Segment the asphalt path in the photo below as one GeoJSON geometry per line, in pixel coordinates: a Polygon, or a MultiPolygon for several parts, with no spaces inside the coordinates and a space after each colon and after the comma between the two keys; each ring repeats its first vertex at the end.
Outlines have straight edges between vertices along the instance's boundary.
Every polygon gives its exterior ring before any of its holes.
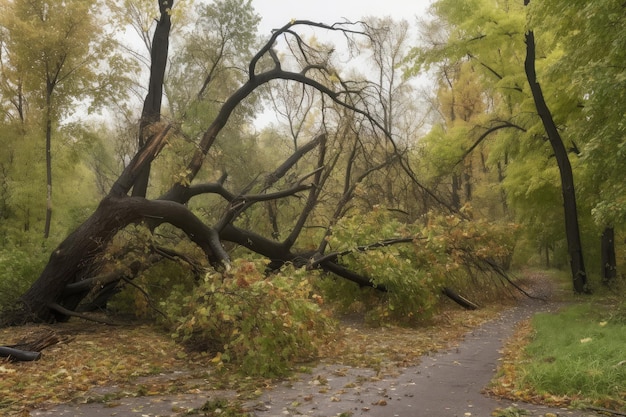
{"type": "MultiPolygon", "coordinates": [[[[507,310],[498,317],[469,332],[457,347],[423,357],[419,365],[399,369],[393,375],[381,377],[372,369],[348,367],[330,363],[322,363],[306,374],[301,374],[280,383],[273,389],[266,391],[258,398],[245,404],[251,415],[258,417],[307,416],[312,417],[350,416],[389,417],[491,417],[494,410],[511,408],[526,411],[526,415],[552,417],[589,417],[598,415],[588,412],[551,408],[487,397],[482,392],[496,372],[504,343],[513,333],[516,324],[538,312],[554,308],[554,304],[527,299],[518,306],[507,310]]],[[[54,416],[76,417],[123,416],[177,416],[188,415],[189,410],[201,407],[208,399],[235,396],[234,392],[200,391],[182,395],[121,398],[110,403],[64,404],[45,410],[34,410],[29,414],[33,417],[54,416]]]]}
{"type": "Polygon", "coordinates": [[[374,370],[341,367],[337,365],[321,365],[295,382],[290,381],[265,394],[253,407],[256,417],[303,416],[326,417],[339,415],[348,416],[450,417],[491,416],[494,410],[510,408],[524,410],[531,416],[565,416],[578,417],[597,416],[592,413],[532,405],[487,397],[482,392],[496,373],[504,342],[512,335],[516,324],[537,312],[549,309],[552,305],[536,300],[527,300],[522,304],[505,312],[498,317],[471,331],[458,346],[449,350],[423,357],[419,365],[401,369],[396,376],[376,380],[374,370]],[[320,381],[320,375],[325,375],[324,386],[316,387],[316,381],[320,381]],[[353,381],[365,381],[356,385],[353,381]]]}

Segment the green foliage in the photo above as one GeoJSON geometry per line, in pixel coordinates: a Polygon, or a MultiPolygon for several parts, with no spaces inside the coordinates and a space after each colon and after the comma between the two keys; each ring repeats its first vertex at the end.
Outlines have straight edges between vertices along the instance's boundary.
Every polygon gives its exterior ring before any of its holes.
{"type": "Polygon", "coordinates": [[[523,364],[522,380],[540,393],[585,398],[599,405],[617,409],[626,406],[622,382],[626,380],[626,366],[623,355],[623,347],[626,342],[624,305],[617,309],[597,303],[586,303],[571,307],[558,314],[540,314],[533,319],[534,337],[526,349],[528,360],[523,364]]]}
{"type": "Polygon", "coordinates": [[[426,246],[419,246],[417,251],[424,265],[430,265],[434,275],[441,277],[442,282],[476,301],[484,301],[501,296],[502,287],[498,273],[491,268],[495,264],[504,270],[508,269],[519,237],[519,226],[509,222],[496,222],[483,219],[468,219],[473,216],[471,206],[464,206],[461,215],[430,215],[423,234],[428,237],[426,246]]]}
{"type": "Polygon", "coordinates": [[[48,186],[54,203],[50,208],[54,212],[52,234],[65,234],[85,219],[95,205],[91,173],[81,164],[85,160],[82,145],[84,132],[68,128],[67,118],[77,113],[90,113],[111,99],[119,102],[128,97],[126,74],[130,66],[112,50],[116,44],[105,31],[105,22],[99,19],[105,15],[99,3],[92,0],[71,0],[63,3],[63,7],[53,7],[45,1],[17,1],[1,2],[0,30],[2,35],[0,106],[3,110],[2,129],[9,134],[3,136],[0,154],[0,182],[2,191],[0,209],[4,208],[10,223],[10,228],[28,230],[40,226],[46,212],[48,186]],[[52,138],[48,148],[46,138],[52,138]],[[48,171],[51,184],[47,184],[48,171]]]}
{"type": "Polygon", "coordinates": [[[27,243],[27,244],[0,249],[0,311],[11,309],[21,296],[38,277],[46,264],[49,253],[49,247],[40,243],[27,243]]]}
{"type": "Polygon", "coordinates": [[[334,300],[339,295],[363,304],[368,311],[368,320],[373,324],[389,319],[408,322],[429,317],[433,313],[437,298],[435,294],[440,281],[416,258],[411,244],[398,244],[366,251],[359,251],[356,247],[357,242],[373,242],[384,239],[406,237],[411,236],[411,232],[401,223],[393,219],[388,211],[378,207],[368,213],[355,215],[341,219],[333,229],[332,236],[328,239],[330,248],[339,252],[351,250],[350,254],[341,257],[341,261],[346,267],[370,278],[374,286],[383,285],[388,292],[381,292],[370,289],[361,290],[351,284],[342,284],[337,291],[329,294],[334,300]]]}
{"type": "Polygon", "coordinates": [[[176,340],[183,342],[193,350],[206,352],[214,356],[212,361],[220,368],[229,363],[236,364],[243,373],[251,375],[274,376],[285,374],[296,361],[310,360],[316,356],[318,347],[332,328],[331,322],[320,309],[321,297],[314,292],[307,272],[289,267],[274,275],[267,277],[263,273],[264,263],[239,260],[228,273],[209,273],[191,294],[174,294],[162,305],[170,316],[173,336],[176,340]]]}
{"type": "MultiPolygon", "coordinates": [[[[559,174],[552,149],[545,140],[545,132],[529,94],[524,68],[525,47],[524,34],[531,28],[536,36],[538,78],[552,115],[558,127],[574,171],[581,238],[588,270],[598,270],[598,237],[604,227],[622,228],[626,221],[623,180],[625,131],[621,107],[614,104],[624,102],[625,82],[623,64],[625,57],[626,34],[622,4],[613,0],[593,2],[549,1],[531,1],[527,8],[522,2],[473,0],[437,0],[431,7],[432,20],[422,23],[423,42],[413,50],[407,61],[411,75],[425,69],[437,71],[437,108],[444,125],[434,127],[423,143],[427,146],[426,155],[436,155],[435,162],[426,160],[426,174],[436,178],[445,173],[446,163],[463,148],[463,138],[472,131],[471,126],[458,126],[458,118],[464,119],[465,104],[486,103],[481,120],[470,120],[477,127],[507,121],[518,128],[498,132],[495,140],[491,137],[482,145],[487,156],[486,170],[497,167],[499,182],[507,197],[504,213],[523,225],[525,250],[516,257],[521,263],[533,260],[535,252],[552,256],[551,265],[565,266],[569,263],[564,244],[563,210],[559,174]],[[463,66],[472,71],[462,72],[463,66]]],[[[472,176],[472,180],[486,183],[485,179],[472,176]]],[[[482,207],[472,200],[477,211],[482,207]]],[[[503,214],[490,209],[495,216],[503,214]]]]}
{"type": "Polygon", "coordinates": [[[580,150],[580,157],[584,164],[580,174],[583,201],[590,206],[594,219],[599,226],[626,224],[626,211],[623,204],[624,196],[623,177],[626,129],[624,124],[622,106],[616,105],[625,101],[626,79],[622,63],[626,58],[626,29],[623,4],[613,0],[606,0],[589,3],[573,3],[560,0],[548,2],[531,2],[531,24],[552,35],[539,40],[554,57],[546,68],[547,79],[559,89],[554,98],[561,102],[567,101],[569,105],[561,115],[565,119],[566,135],[580,150]]]}
{"type": "MultiPolygon", "coordinates": [[[[429,215],[426,225],[416,224],[409,226],[393,219],[389,211],[378,208],[368,213],[344,218],[333,228],[333,233],[329,240],[330,246],[339,252],[353,250],[350,254],[341,257],[341,262],[350,269],[369,277],[375,286],[384,286],[388,291],[381,292],[370,289],[359,289],[356,285],[335,283],[322,285],[331,300],[341,300],[343,308],[365,307],[368,311],[368,320],[373,324],[388,320],[408,324],[428,318],[435,312],[442,287],[448,285],[483,298],[487,294],[493,294],[497,281],[489,270],[489,262],[497,263],[506,268],[510,261],[515,244],[517,227],[512,224],[496,224],[481,220],[469,221],[458,216],[429,215]],[[413,236],[412,243],[396,244],[364,251],[357,250],[354,242],[368,242],[413,236]]],[[[470,215],[470,209],[466,206],[464,215],[470,215]]]]}

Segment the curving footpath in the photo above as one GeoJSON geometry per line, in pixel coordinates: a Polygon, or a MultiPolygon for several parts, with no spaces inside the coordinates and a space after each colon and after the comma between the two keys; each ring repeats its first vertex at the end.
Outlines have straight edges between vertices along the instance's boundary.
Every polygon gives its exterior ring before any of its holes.
{"type": "MultiPolygon", "coordinates": [[[[551,408],[490,398],[481,393],[495,374],[503,344],[513,333],[516,324],[539,311],[546,311],[555,305],[526,298],[519,306],[506,311],[497,318],[469,332],[456,348],[423,357],[419,365],[399,369],[396,375],[377,379],[375,370],[349,367],[335,364],[320,364],[309,373],[287,380],[245,405],[252,415],[258,417],[306,416],[313,417],[348,416],[389,417],[491,417],[494,410],[512,407],[526,412],[522,415],[553,417],[589,417],[598,415],[588,412],[551,408]]],[[[165,396],[122,398],[114,404],[95,403],[76,405],[64,404],[45,410],[33,410],[30,416],[81,416],[85,417],[108,416],[180,416],[200,407],[210,398],[236,396],[234,392],[203,391],[192,394],[165,396]]]]}
{"type": "Polygon", "coordinates": [[[399,374],[392,378],[360,383],[357,387],[352,382],[356,380],[368,380],[375,375],[374,371],[333,365],[320,365],[312,373],[294,383],[289,382],[264,395],[261,400],[252,406],[257,417],[301,416],[327,417],[331,416],[438,417],[467,417],[471,416],[490,417],[494,410],[511,407],[524,410],[531,416],[558,416],[585,417],[598,415],[587,412],[551,408],[490,398],[480,393],[495,374],[503,344],[513,333],[515,324],[539,311],[549,309],[549,304],[527,299],[523,304],[504,312],[500,317],[472,330],[458,346],[450,350],[423,357],[420,365],[401,369],[399,374]],[[324,380],[325,386],[312,395],[313,376],[328,375],[324,380]]]}

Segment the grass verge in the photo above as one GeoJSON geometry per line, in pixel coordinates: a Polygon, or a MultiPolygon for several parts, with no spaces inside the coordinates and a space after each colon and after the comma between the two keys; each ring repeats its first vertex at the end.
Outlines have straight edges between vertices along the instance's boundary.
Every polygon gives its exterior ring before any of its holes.
{"type": "Polygon", "coordinates": [[[520,324],[515,336],[506,345],[504,359],[498,376],[489,390],[496,395],[528,402],[579,407],[592,406],[618,410],[626,410],[626,358],[624,347],[626,343],[626,303],[621,303],[602,298],[570,306],[555,314],[538,314],[531,321],[520,324]]]}

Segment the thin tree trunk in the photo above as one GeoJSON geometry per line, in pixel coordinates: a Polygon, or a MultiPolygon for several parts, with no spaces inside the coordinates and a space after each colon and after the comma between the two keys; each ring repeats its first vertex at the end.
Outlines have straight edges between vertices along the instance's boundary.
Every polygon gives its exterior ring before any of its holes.
{"type": "Polygon", "coordinates": [[[459,193],[461,185],[459,180],[460,176],[454,173],[452,175],[452,200],[451,204],[453,208],[457,211],[459,210],[461,206],[459,193]]]}
{"type": "Polygon", "coordinates": [[[46,118],[45,141],[46,177],[46,215],[44,229],[44,238],[48,238],[50,233],[52,213],[52,166],[51,143],[52,130],[51,109],[51,96],[53,88],[50,84],[47,88],[46,107],[46,118]]]}
{"type": "MultiPolygon", "coordinates": [[[[537,81],[535,65],[535,43],[533,30],[529,30],[526,34],[526,48],[525,71],[537,111],[541,119],[549,141],[553,149],[560,173],[562,194],[563,198],[566,236],[574,289],[577,293],[587,292],[587,278],[584,263],[578,220],[573,173],[567,152],[548,107],[545,101],[541,87],[537,81]]],[[[530,0],[525,0],[526,6],[530,0]]]]}
{"type": "Polygon", "coordinates": [[[611,227],[606,227],[603,232],[601,238],[601,250],[602,272],[602,280],[605,285],[610,284],[616,277],[617,270],[616,269],[616,259],[614,241],[614,229],[611,227]]]}

